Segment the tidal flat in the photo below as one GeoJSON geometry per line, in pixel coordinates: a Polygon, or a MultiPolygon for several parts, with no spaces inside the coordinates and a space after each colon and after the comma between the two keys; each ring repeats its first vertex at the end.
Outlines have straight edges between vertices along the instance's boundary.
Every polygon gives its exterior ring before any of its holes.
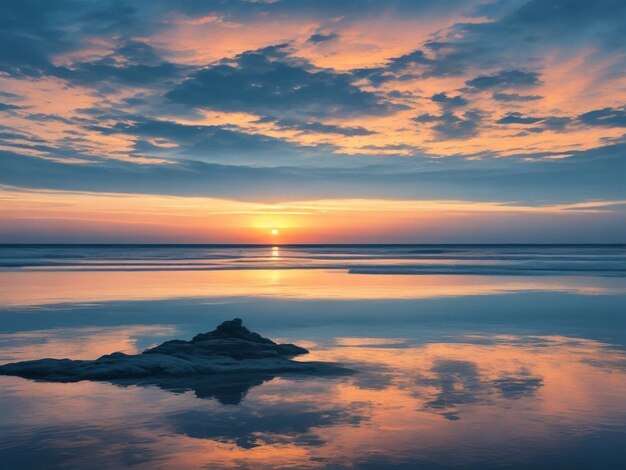
{"type": "Polygon", "coordinates": [[[0,247],[0,364],[51,357],[90,360],[115,351],[131,355],[173,339],[189,338],[239,316],[250,329],[279,343],[293,343],[311,351],[292,360],[342,364],[356,373],[327,376],[299,374],[256,373],[119,383],[84,381],[64,383],[0,376],[0,454],[6,468],[454,468],[618,468],[626,463],[622,444],[626,436],[626,321],[624,315],[626,279],[620,275],[626,251],[623,247],[359,247],[137,248],[71,247],[61,251],[47,247],[22,248],[0,247]],[[394,267],[424,265],[465,266],[456,273],[399,273],[394,267]],[[468,264],[505,266],[509,274],[468,274],[468,264]],[[350,272],[355,263],[362,267],[385,266],[387,273],[350,272]],[[541,275],[530,272],[541,264],[541,275]]]}

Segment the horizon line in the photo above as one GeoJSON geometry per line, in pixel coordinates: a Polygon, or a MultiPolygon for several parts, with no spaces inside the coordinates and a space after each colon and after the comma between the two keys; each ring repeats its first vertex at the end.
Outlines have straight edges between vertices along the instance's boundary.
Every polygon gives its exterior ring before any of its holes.
{"type": "Polygon", "coordinates": [[[0,247],[28,247],[51,246],[67,247],[74,246],[107,247],[154,247],[159,246],[182,247],[291,247],[358,246],[368,247],[377,246],[381,247],[402,246],[626,246],[626,243],[0,243],[0,247]]]}

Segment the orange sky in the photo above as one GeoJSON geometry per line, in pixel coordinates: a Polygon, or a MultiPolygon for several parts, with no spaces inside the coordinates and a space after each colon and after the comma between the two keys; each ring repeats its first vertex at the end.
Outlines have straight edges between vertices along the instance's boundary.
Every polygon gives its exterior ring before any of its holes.
{"type": "Polygon", "coordinates": [[[384,234],[387,238],[400,237],[408,231],[417,239],[434,240],[439,236],[468,228],[473,225],[478,229],[483,221],[494,226],[500,223],[518,223],[529,219],[546,224],[559,219],[576,221],[580,217],[601,217],[611,213],[611,206],[626,203],[626,201],[606,201],[590,203],[555,204],[539,206],[510,203],[443,200],[369,200],[355,199],[298,201],[276,204],[244,202],[212,198],[53,191],[27,191],[0,186],[0,218],[6,230],[19,230],[56,229],[63,233],[99,232],[105,238],[118,232],[127,233],[137,240],[150,239],[156,234],[192,242],[284,244],[295,243],[322,243],[326,241],[374,240],[384,234]]]}
{"type": "Polygon", "coordinates": [[[526,0],[490,4],[480,0],[449,2],[289,2],[201,2],[192,6],[156,1],[152,5],[121,1],[106,15],[93,3],[62,0],[37,7],[42,17],[36,21],[28,11],[10,4],[1,7],[0,15],[11,19],[0,38],[12,54],[0,57],[0,186],[2,194],[0,241],[140,241],[266,243],[268,230],[280,228],[280,243],[449,241],[464,232],[468,241],[617,242],[626,231],[623,155],[626,124],[626,53],[620,40],[625,12],[619,4],[606,9],[591,3],[559,8],[526,0]]]}

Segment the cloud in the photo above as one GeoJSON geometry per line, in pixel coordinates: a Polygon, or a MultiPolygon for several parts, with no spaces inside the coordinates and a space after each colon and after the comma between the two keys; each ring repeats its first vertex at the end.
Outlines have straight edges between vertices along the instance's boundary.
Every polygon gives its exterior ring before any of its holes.
{"type": "Polygon", "coordinates": [[[414,121],[418,123],[430,123],[439,121],[442,117],[434,115],[428,113],[424,113],[413,118],[414,121]]]}
{"type": "Polygon", "coordinates": [[[258,161],[260,154],[271,158],[263,160],[268,165],[273,159],[282,155],[288,155],[290,159],[308,150],[313,151],[314,147],[303,146],[273,137],[261,134],[245,132],[234,126],[193,125],[183,124],[172,121],[151,119],[143,116],[135,116],[131,115],[121,119],[113,125],[108,127],[95,124],[89,124],[88,128],[106,135],[123,134],[136,138],[136,150],[157,156],[165,156],[169,155],[173,158],[178,158],[186,156],[206,160],[210,160],[216,157],[230,158],[240,156],[248,161],[258,161]],[[160,143],[172,143],[176,144],[174,152],[168,144],[162,147],[152,144],[155,138],[160,143]]]}
{"type": "Polygon", "coordinates": [[[532,101],[539,98],[524,98],[520,95],[501,91],[540,85],[539,72],[544,68],[559,67],[559,63],[550,65],[544,60],[556,50],[561,52],[555,58],[566,62],[578,53],[594,73],[603,76],[601,80],[620,79],[626,60],[626,48],[620,39],[623,34],[623,24],[626,19],[626,4],[617,0],[604,0],[597,2],[562,0],[547,2],[540,0],[521,0],[482,3],[478,5],[468,1],[463,12],[464,16],[481,21],[467,21],[459,20],[440,29],[409,53],[390,59],[385,65],[353,71],[357,77],[369,80],[376,87],[388,82],[431,78],[463,76],[476,70],[494,70],[500,67],[501,71],[466,80],[470,91],[490,90],[498,92],[494,99],[502,101],[532,101]]]}
{"type": "Polygon", "coordinates": [[[17,75],[29,75],[38,74],[38,69],[50,66],[49,54],[61,52],[70,48],[66,35],[60,28],[51,26],[52,18],[58,18],[58,15],[71,14],[68,2],[36,2],[28,0],[22,1],[8,1],[0,3],[0,16],[1,20],[0,35],[0,70],[17,75]]]}
{"type": "MultiPolygon", "coordinates": [[[[178,160],[165,164],[96,160],[78,165],[32,157],[14,152],[0,151],[0,183],[17,187],[83,191],[119,192],[189,196],[207,196],[253,201],[281,201],[332,198],[456,199],[489,200],[501,199],[525,201],[624,200],[623,174],[626,170],[626,161],[622,158],[626,148],[626,143],[618,143],[586,151],[568,150],[569,159],[550,160],[551,153],[522,153],[503,159],[472,161],[453,158],[441,159],[429,164],[422,158],[373,158],[365,168],[361,160],[349,159],[356,167],[332,166],[333,162],[341,165],[343,160],[324,160],[316,166],[298,167],[292,158],[290,165],[268,167],[261,159],[250,165],[208,163],[196,160],[178,160]]],[[[81,155],[50,148],[51,155],[62,157],[81,157],[81,155]]],[[[191,130],[169,129],[181,139],[191,130]]]]}
{"type": "Polygon", "coordinates": [[[479,126],[482,120],[482,115],[478,111],[470,110],[460,115],[450,112],[445,112],[440,115],[423,114],[416,117],[413,120],[418,123],[435,123],[431,128],[435,133],[436,137],[441,140],[448,139],[458,139],[472,137],[479,134],[479,126]]]}
{"type": "Polygon", "coordinates": [[[307,41],[316,44],[335,40],[339,38],[339,35],[336,33],[330,33],[326,34],[322,33],[315,33],[309,37],[307,41]]]}
{"type": "Polygon", "coordinates": [[[182,67],[168,63],[164,63],[152,66],[143,64],[135,64],[124,66],[117,66],[105,59],[96,62],[88,63],[82,63],[72,68],[66,67],[60,67],[50,70],[50,74],[77,84],[81,84],[96,87],[100,87],[103,82],[112,82],[135,86],[144,86],[170,79],[176,78],[180,74],[182,67]]]}
{"type": "Polygon", "coordinates": [[[350,137],[351,136],[366,136],[376,133],[360,126],[343,126],[332,124],[328,124],[317,121],[304,121],[296,119],[280,119],[272,117],[266,117],[258,120],[257,122],[271,122],[276,124],[283,129],[293,129],[308,133],[336,134],[350,137]]]}
{"type": "Polygon", "coordinates": [[[521,88],[535,86],[540,84],[539,74],[535,72],[528,72],[517,70],[509,70],[507,71],[501,71],[491,75],[487,75],[479,76],[465,82],[467,86],[476,90],[481,91],[491,89],[521,88]]]}
{"type": "Polygon", "coordinates": [[[481,21],[458,22],[435,36],[430,49],[436,54],[432,58],[435,64],[445,64],[459,74],[474,68],[483,69],[513,62],[520,68],[541,66],[546,55],[555,50],[568,51],[565,55],[578,53],[585,54],[587,63],[597,66],[600,61],[610,56],[611,61],[604,61],[608,68],[617,65],[614,75],[618,75],[617,70],[623,69],[626,47],[619,38],[623,36],[623,25],[626,18],[626,4],[618,0],[603,0],[596,2],[581,0],[556,0],[548,2],[541,0],[487,2],[480,5],[466,16],[480,18],[481,21]]]}
{"type": "Polygon", "coordinates": [[[10,111],[20,109],[21,107],[19,106],[6,103],[0,102],[0,112],[5,111],[10,111]]]}
{"type": "Polygon", "coordinates": [[[189,67],[179,65],[163,61],[155,49],[146,43],[138,41],[126,41],[116,48],[113,52],[98,60],[89,62],[81,62],[69,67],[49,67],[48,74],[73,82],[100,88],[102,82],[113,82],[131,86],[144,86],[164,82],[182,77],[184,72],[189,71],[189,67]]]}
{"type": "Polygon", "coordinates": [[[307,61],[289,56],[286,43],[236,55],[234,59],[221,61],[197,72],[165,95],[172,101],[186,105],[224,111],[244,111],[262,115],[287,116],[346,116],[388,113],[392,108],[379,95],[362,90],[354,85],[351,75],[327,70],[316,70],[307,61]]]}
{"type": "Polygon", "coordinates": [[[61,54],[79,51],[97,37],[109,38],[128,35],[130,31],[139,36],[151,23],[145,14],[140,22],[135,6],[123,0],[104,0],[100,2],[84,2],[72,0],[7,0],[0,3],[0,69],[13,77],[38,77],[53,73],[56,67],[52,58],[61,54]]]}
{"type": "Polygon", "coordinates": [[[359,69],[353,70],[352,73],[357,78],[369,80],[373,86],[379,86],[384,83],[391,80],[396,80],[400,81],[417,78],[422,74],[420,73],[406,73],[407,70],[422,66],[429,66],[434,63],[432,59],[429,59],[421,49],[418,49],[406,54],[389,59],[384,66],[378,67],[359,69]]]}
{"type": "Polygon", "coordinates": [[[493,99],[498,101],[513,102],[520,102],[535,101],[540,100],[544,97],[537,95],[522,95],[515,93],[505,93],[499,92],[492,95],[493,99]]]}
{"type": "Polygon", "coordinates": [[[424,65],[431,64],[432,60],[426,57],[425,53],[422,50],[418,49],[416,50],[401,56],[394,58],[390,59],[387,64],[386,69],[393,72],[404,70],[410,66],[415,65],[424,65]]]}
{"type": "Polygon", "coordinates": [[[594,2],[575,0],[554,0],[547,3],[541,0],[531,0],[522,3],[515,9],[501,20],[502,26],[509,28],[525,28],[526,35],[538,35],[541,40],[556,38],[564,44],[577,42],[581,40],[599,43],[605,47],[624,50],[624,43],[613,42],[619,36],[626,13],[626,5],[619,0],[605,0],[594,2]],[[599,24],[603,26],[601,30],[597,29],[599,24]]]}
{"type": "Polygon", "coordinates": [[[443,92],[435,94],[431,97],[432,101],[441,105],[445,109],[450,109],[464,106],[468,104],[468,101],[460,95],[454,96],[448,96],[446,92],[443,92]]]}
{"type": "Polygon", "coordinates": [[[523,128],[525,129],[515,136],[526,136],[532,133],[536,134],[548,131],[559,132],[564,132],[573,121],[571,118],[563,116],[555,116],[539,117],[525,116],[518,112],[510,112],[495,122],[498,124],[505,124],[503,125],[515,124],[524,125],[537,124],[536,126],[523,128]]]}
{"type": "Polygon", "coordinates": [[[618,108],[609,107],[584,113],[578,117],[585,124],[590,126],[613,127],[626,127],[626,106],[622,106],[621,108],[617,107],[618,108]]]}
{"type": "Polygon", "coordinates": [[[531,124],[542,121],[542,118],[535,117],[525,116],[518,112],[509,112],[503,117],[496,121],[496,123],[501,124],[531,124]]]}
{"type": "Polygon", "coordinates": [[[545,130],[549,130],[560,131],[562,130],[572,122],[572,118],[567,117],[550,116],[552,117],[547,117],[543,118],[542,122],[542,126],[545,130]]]}
{"type": "Polygon", "coordinates": [[[0,91],[0,97],[10,99],[19,99],[22,98],[18,95],[17,94],[4,91],[0,91]]]}

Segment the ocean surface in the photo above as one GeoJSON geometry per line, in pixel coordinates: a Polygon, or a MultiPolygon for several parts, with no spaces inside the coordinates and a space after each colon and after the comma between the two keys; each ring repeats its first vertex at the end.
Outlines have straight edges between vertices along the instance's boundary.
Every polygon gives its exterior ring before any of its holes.
{"type": "Polygon", "coordinates": [[[269,269],[342,269],[352,273],[375,274],[451,274],[524,275],[587,274],[607,276],[626,276],[626,245],[294,245],[280,246],[232,245],[0,245],[0,268],[30,268],[64,270],[204,270],[269,269]]]}
{"type": "Polygon", "coordinates": [[[0,467],[9,469],[92,468],[219,468],[405,469],[412,468],[626,468],[626,245],[319,245],[315,246],[117,245],[0,245],[0,364],[52,356],[89,360],[114,351],[135,353],[170,339],[188,339],[234,317],[241,317],[247,327],[273,339],[300,344],[312,352],[301,360],[326,360],[344,363],[358,373],[342,377],[266,376],[224,378],[222,383],[199,381],[178,386],[122,386],[99,382],[50,383],[0,376],[0,467]]]}

